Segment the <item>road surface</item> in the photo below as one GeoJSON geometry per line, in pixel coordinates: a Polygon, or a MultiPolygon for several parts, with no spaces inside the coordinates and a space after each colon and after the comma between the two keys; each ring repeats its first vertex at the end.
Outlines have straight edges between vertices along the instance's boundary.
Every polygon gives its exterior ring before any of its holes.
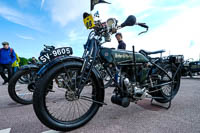
{"type": "MultiPolygon", "coordinates": [[[[72,133],[136,133],[200,133],[200,78],[194,79],[188,79],[186,78],[181,80],[181,86],[180,90],[177,95],[172,102],[172,107],[168,110],[164,109],[160,107],[151,105],[149,99],[141,101],[136,104],[132,103],[128,108],[124,108],[117,105],[115,105],[110,102],[110,98],[113,88],[106,89],[106,96],[105,101],[108,105],[102,107],[94,118],[87,124],[85,126],[71,132],[72,133]]],[[[0,78],[0,133],[58,133],[46,127],[39,121],[34,113],[32,105],[21,105],[14,102],[9,96],[7,90],[7,85],[1,85],[3,81],[0,78]]]]}

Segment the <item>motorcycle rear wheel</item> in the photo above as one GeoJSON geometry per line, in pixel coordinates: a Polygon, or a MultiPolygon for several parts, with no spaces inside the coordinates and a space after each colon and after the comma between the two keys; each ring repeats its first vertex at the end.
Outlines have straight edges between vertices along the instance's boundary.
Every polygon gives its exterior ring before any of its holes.
{"type": "MultiPolygon", "coordinates": [[[[154,99],[158,102],[163,103],[167,103],[175,97],[178,92],[180,87],[180,82],[181,74],[179,71],[175,77],[174,83],[173,84],[171,88],[171,85],[166,85],[162,87],[156,88],[160,90],[158,91],[157,91],[151,94],[151,95],[155,97],[159,97],[162,99],[154,99]]],[[[163,69],[167,71],[169,75],[174,76],[175,71],[176,73],[177,68],[174,64],[170,65],[171,64],[166,64],[162,67],[165,68],[163,69]]],[[[169,79],[166,74],[163,74],[165,73],[159,70],[157,70],[157,74],[161,75],[162,79],[164,79],[164,78],[168,80],[169,79]]],[[[164,83],[163,81],[160,83],[164,83]]]]}
{"type": "Polygon", "coordinates": [[[98,87],[96,81],[93,80],[91,75],[90,79],[91,82],[84,87],[79,98],[76,97],[74,92],[77,90],[76,83],[78,83],[77,78],[80,74],[81,66],[82,68],[82,63],[74,61],[71,62],[66,62],[58,65],[54,67],[45,74],[40,80],[37,84],[37,87],[34,93],[33,98],[33,107],[36,114],[40,121],[45,125],[50,128],[54,130],[61,131],[68,131],[73,130],[82,126],[91,120],[97,112],[100,106],[101,105],[91,100],[98,100],[99,91],[97,91],[98,87]],[[48,91],[48,87],[52,81],[56,82],[49,93],[48,91]],[[81,99],[83,97],[90,97],[90,101],[85,100],[81,99]],[[92,96],[84,96],[83,94],[88,95],[92,96]]]}

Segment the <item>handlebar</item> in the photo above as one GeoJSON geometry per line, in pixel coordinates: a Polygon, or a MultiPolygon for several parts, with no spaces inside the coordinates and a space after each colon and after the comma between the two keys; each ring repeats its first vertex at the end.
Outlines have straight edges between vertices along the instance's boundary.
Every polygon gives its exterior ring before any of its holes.
{"type": "Polygon", "coordinates": [[[52,46],[49,46],[44,44],[44,47],[48,49],[54,49],[56,47],[52,46]]]}
{"type": "MultiPolygon", "coordinates": [[[[94,21],[95,25],[95,27],[93,27],[94,31],[96,35],[100,35],[105,38],[105,40],[110,40],[109,37],[110,39],[110,35],[115,34],[118,30],[123,28],[127,26],[130,26],[137,25],[146,29],[145,31],[139,33],[138,35],[140,35],[147,32],[149,28],[148,24],[147,26],[146,23],[136,23],[136,19],[135,16],[131,15],[125,20],[125,22],[120,25],[119,26],[116,22],[116,25],[113,21],[113,25],[114,23],[115,25],[111,27],[111,26],[110,24],[108,28],[107,22],[103,22],[103,24],[100,20],[94,21]]],[[[118,21],[114,18],[109,18],[111,19],[115,19],[117,23],[118,21]]],[[[105,41],[107,42],[109,41],[105,41]]]]}
{"type": "Polygon", "coordinates": [[[145,24],[147,23],[138,23],[136,24],[144,28],[148,29],[149,27],[145,24]]]}
{"type": "Polygon", "coordinates": [[[50,51],[56,48],[53,46],[49,46],[44,44],[44,48],[45,46],[44,51],[50,51]]]}

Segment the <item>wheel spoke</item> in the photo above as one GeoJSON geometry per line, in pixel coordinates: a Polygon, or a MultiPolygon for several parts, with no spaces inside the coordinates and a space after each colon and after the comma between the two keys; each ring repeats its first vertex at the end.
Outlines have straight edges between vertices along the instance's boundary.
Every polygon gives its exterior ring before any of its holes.
{"type": "MultiPolygon", "coordinates": [[[[91,97],[95,97],[94,89],[95,89],[93,85],[92,80],[90,80],[90,84],[84,87],[83,92],[84,96],[76,97],[77,86],[78,70],[74,69],[73,70],[69,69],[65,69],[65,72],[58,73],[52,80],[48,82],[51,83],[53,81],[54,84],[58,84],[52,86],[53,93],[51,93],[48,91],[47,95],[45,95],[46,108],[49,113],[51,117],[59,121],[67,122],[71,121],[75,121],[80,118],[84,116],[88,111],[92,105],[94,103],[103,104],[100,102],[96,101],[91,97]],[[60,85],[64,82],[64,86],[60,85]]],[[[50,86],[51,86],[51,85],[47,85],[50,86]]]]}

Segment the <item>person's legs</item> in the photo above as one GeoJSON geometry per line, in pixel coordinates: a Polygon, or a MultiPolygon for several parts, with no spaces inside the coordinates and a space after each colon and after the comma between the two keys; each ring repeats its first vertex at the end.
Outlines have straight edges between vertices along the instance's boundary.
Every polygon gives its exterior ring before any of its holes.
{"type": "Polygon", "coordinates": [[[0,74],[4,81],[3,85],[4,84],[8,82],[8,78],[6,77],[4,72],[5,68],[6,68],[4,64],[1,64],[0,67],[0,74]]]}
{"type": "Polygon", "coordinates": [[[5,65],[6,69],[7,67],[8,73],[8,82],[12,76],[12,65],[10,64],[5,65]]]}
{"type": "Polygon", "coordinates": [[[17,72],[18,68],[19,67],[12,67],[13,71],[13,75],[17,72]]]}

